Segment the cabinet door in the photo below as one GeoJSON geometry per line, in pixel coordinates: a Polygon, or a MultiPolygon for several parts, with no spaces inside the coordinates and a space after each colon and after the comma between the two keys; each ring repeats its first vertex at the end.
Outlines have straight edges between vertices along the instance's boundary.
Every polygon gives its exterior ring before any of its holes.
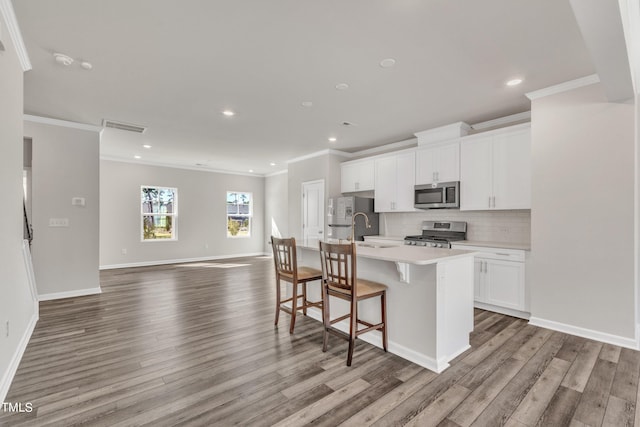
{"type": "Polygon", "coordinates": [[[438,148],[436,158],[437,163],[436,168],[436,177],[438,182],[460,181],[460,144],[457,142],[450,144],[444,145],[438,148]]]}
{"type": "Polygon", "coordinates": [[[493,260],[487,259],[486,264],[485,302],[489,304],[511,309],[524,311],[524,263],[520,262],[493,260]]]}
{"type": "Polygon", "coordinates": [[[391,156],[375,160],[375,193],[374,210],[377,212],[389,212],[394,210],[396,183],[396,156],[391,156]]]}
{"type": "Polygon", "coordinates": [[[356,164],[341,164],[341,192],[343,193],[352,192],[356,191],[355,186],[357,179],[358,169],[356,164]]]}
{"type": "Polygon", "coordinates": [[[436,181],[436,170],[435,165],[436,161],[435,158],[437,154],[435,148],[426,148],[416,151],[416,160],[415,171],[416,177],[415,184],[419,185],[422,184],[429,184],[436,181]]]}
{"type": "Polygon", "coordinates": [[[484,260],[480,259],[476,257],[474,261],[474,300],[478,302],[486,302],[485,296],[484,275],[484,260]]]}
{"type": "Polygon", "coordinates": [[[356,164],[358,165],[357,172],[358,179],[357,182],[357,187],[356,191],[369,191],[374,190],[375,181],[374,180],[375,173],[374,168],[374,163],[373,159],[368,161],[363,161],[356,164]]]}
{"type": "Polygon", "coordinates": [[[414,205],[415,162],[415,153],[413,152],[397,155],[396,158],[396,178],[395,201],[394,210],[407,212],[415,210],[414,205]]]}
{"type": "Polygon", "coordinates": [[[460,149],[460,210],[486,210],[490,209],[490,205],[492,193],[492,137],[486,137],[463,142],[460,149]]]}
{"type": "Polygon", "coordinates": [[[511,134],[495,136],[493,144],[493,194],[495,198],[494,209],[531,209],[531,174],[530,129],[525,131],[511,134]]]}

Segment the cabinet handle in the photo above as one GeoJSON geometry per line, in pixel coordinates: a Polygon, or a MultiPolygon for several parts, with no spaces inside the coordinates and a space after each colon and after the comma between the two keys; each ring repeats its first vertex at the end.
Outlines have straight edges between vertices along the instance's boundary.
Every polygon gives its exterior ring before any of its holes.
{"type": "Polygon", "coordinates": [[[434,181],[435,183],[436,179],[436,172],[432,172],[432,181],[434,181]]]}
{"type": "Polygon", "coordinates": [[[491,196],[489,196],[488,199],[488,207],[491,208],[491,196]]]}
{"type": "Polygon", "coordinates": [[[439,172],[435,172],[436,174],[436,181],[439,181],[439,172]]]}
{"type": "Polygon", "coordinates": [[[355,182],[355,189],[358,190],[359,188],[359,182],[355,182]]]}
{"type": "Polygon", "coordinates": [[[495,196],[492,197],[493,208],[495,208],[495,196]]]}

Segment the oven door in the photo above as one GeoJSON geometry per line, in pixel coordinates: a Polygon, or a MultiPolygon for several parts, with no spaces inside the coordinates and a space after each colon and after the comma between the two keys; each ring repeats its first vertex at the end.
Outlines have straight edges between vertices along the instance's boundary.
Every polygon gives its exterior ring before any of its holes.
{"type": "Polygon", "coordinates": [[[448,182],[443,183],[420,185],[416,185],[414,191],[414,204],[415,208],[423,209],[442,208],[459,208],[459,182],[448,182]]]}

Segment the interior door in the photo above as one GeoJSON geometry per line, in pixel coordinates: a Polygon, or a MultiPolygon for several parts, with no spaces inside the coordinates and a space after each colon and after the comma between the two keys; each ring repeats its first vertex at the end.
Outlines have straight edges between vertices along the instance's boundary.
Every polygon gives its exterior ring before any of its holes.
{"type": "Polygon", "coordinates": [[[302,223],[303,246],[317,247],[319,240],[324,237],[324,180],[305,182],[302,185],[302,212],[303,214],[302,223]]]}

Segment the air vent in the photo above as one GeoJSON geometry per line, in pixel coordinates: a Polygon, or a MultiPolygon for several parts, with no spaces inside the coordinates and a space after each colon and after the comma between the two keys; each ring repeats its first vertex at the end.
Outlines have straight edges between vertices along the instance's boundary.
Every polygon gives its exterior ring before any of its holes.
{"type": "Polygon", "coordinates": [[[103,127],[107,128],[111,128],[118,129],[131,132],[139,133],[143,133],[146,131],[146,127],[141,126],[137,125],[120,122],[104,119],[103,122],[103,127]]]}

